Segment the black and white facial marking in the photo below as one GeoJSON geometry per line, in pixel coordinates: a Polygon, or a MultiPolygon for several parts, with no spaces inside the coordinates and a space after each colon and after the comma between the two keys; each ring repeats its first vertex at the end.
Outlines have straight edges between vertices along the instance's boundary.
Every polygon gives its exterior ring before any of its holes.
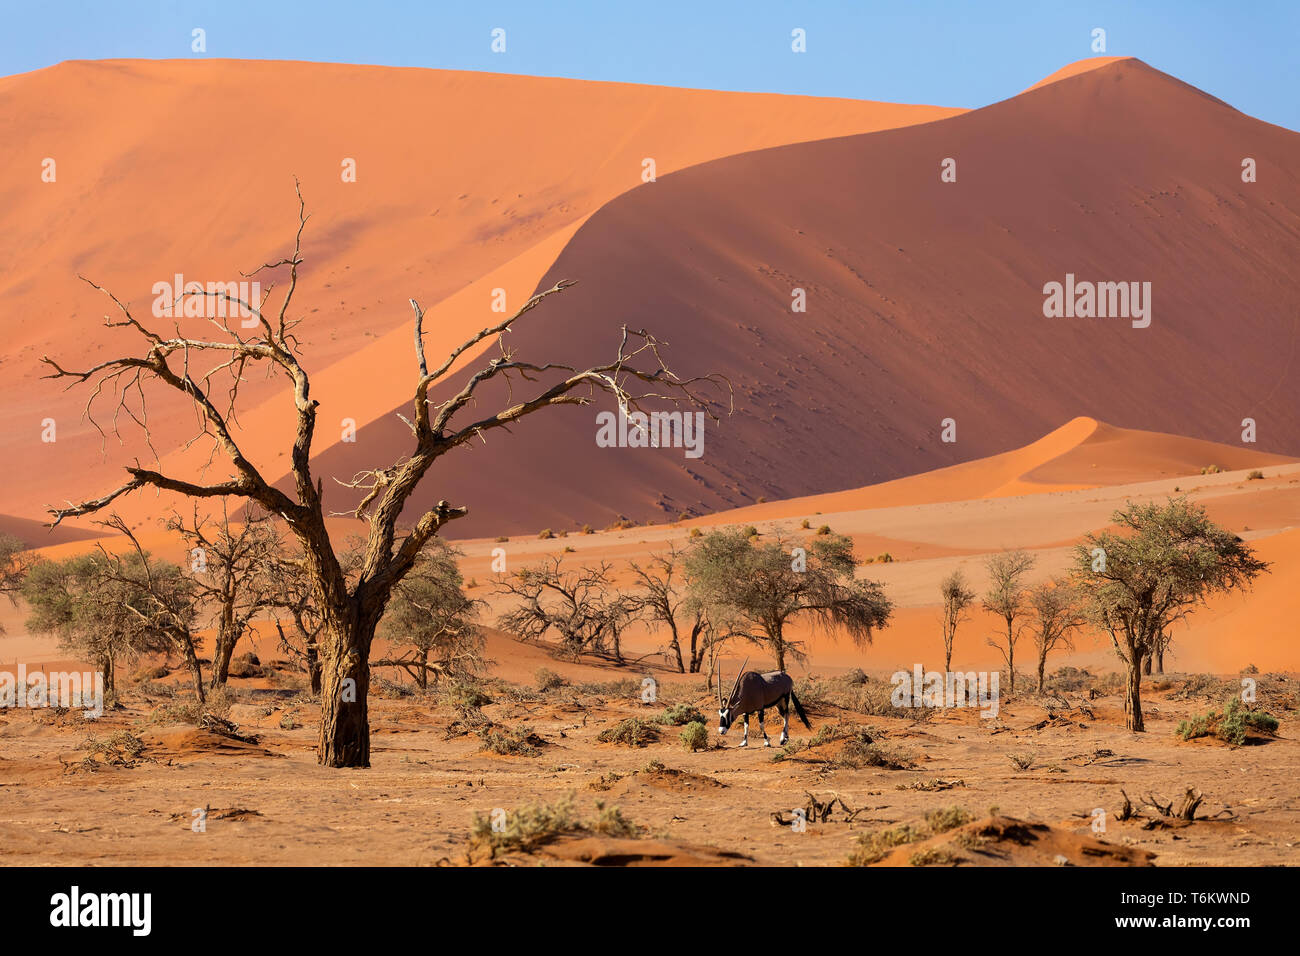
{"type": "Polygon", "coordinates": [[[730,707],[724,707],[719,710],[719,724],[718,731],[719,735],[725,736],[731,726],[732,718],[730,707]]]}

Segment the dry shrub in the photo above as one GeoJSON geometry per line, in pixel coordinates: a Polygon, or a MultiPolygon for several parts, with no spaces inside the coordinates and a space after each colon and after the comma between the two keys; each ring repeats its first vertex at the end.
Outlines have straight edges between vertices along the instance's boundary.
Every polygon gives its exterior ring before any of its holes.
{"type": "Polygon", "coordinates": [[[481,750],[507,756],[537,756],[545,742],[527,724],[514,728],[507,728],[489,724],[480,728],[477,732],[482,744],[481,750]]]}
{"type": "Polygon", "coordinates": [[[686,749],[692,752],[708,749],[708,731],[706,725],[699,721],[692,721],[686,725],[680,733],[680,737],[686,749]]]}
{"type": "Polygon", "coordinates": [[[635,747],[644,747],[658,740],[658,731],[654,723],[639,718],[633,717],[623,720],[613,727],[600,732],[597,736],[597,741],[603,743],[611,743],[635,747]]]}
{"type": "Polygon", "coordinates": [[[494,859],[499,853],[514,851],[527,852],[566,834],[593,833],[622,838],[637,836],[640,828],[628,820],[617,807],[607,807],[600,800],[595,803],[595,818],[583,822],[574,808],[573,795],[569,794],[558,801],[548,804],[528,804],[505,814],[499,828],[494,830],[491,816],[476,815],[471,828],[471,847],[486,847],[494,859]]]}
{"type": "Polygon", "coordinates": [[[865,866],[883,859],[893,848],[921,841],[927,837],[927,832],[910,824],[901,824],[884,830],[860,835],[856,846],[850,854],[848,862],[850,866],[865,866]]]}

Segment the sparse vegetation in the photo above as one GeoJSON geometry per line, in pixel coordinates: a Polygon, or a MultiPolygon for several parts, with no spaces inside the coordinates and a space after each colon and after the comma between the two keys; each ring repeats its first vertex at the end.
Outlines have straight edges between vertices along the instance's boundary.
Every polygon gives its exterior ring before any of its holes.
{"type": "Polygon", "coordinates": [[[1017,772],[1025,772],[1033,768],[1037,759],[1037,754],[1027,753],[1012,753],[1006,755],[1009,760],[1017,772]]]}
{"type": "Polygon", "coordinates": [[[706,717],[693,705],[685,703],[678,703],[664,710],[657,719],[659,723],[674,726],[682,726],[694,722],[706,722],[706,717]]]}
{"type": "Polygon", "coordinates": [[[909,856],[909,864],[918,867],[941,865],[953,865],[960,862],[960,858],[944,847],[932,847],[921,848],[909,856]]]}
{"type": "Polygon", "coordinates": [[[658,740],[658,731],[654,723],[635,717],[623,720],[613,727],[600,732],[597,736],[597,740],[602,743],[612,743],[634,747],[644,747],[658,740]]]}
{"type": "Polygon", "coordinates": [[[877,862],[885,857],[889,851],[897,847],[921,841],[928,836],[927,832],[910,824],[901,824],[897,826],[859,836],[857,845],[851,853],[848,861],[850,866],[865,866],[877,862]]]}
{"type": "Polygon", "coordinates": [[[569,685],[569,681],[561,675],[554,672],[547,668],[543,667],[538,669],[534,675],[538,691],[545,692],[569,685]]]}
{"type": "Polygon", "coordinates": [[[479,729],[478,734],[482,743],[482,749],[495,754],[511,756],[537,756],[540,752],[541,740],[528,725],[506,728],[493,725],[488,725],[479,729]]]}
{"type": "Polygon", "coordinates": [[[972,821],[974,817],[962,807],[954,805],[925,813],[925,817],[927,824],[934,833],[939,834],[947,832],[972,821]]]}
{"type": "Polygon", "coordinates": [[[680,738],[687,750],[694,752],[708,749],[709,738],[708,731],[704,722],[696,720],[689,723],[683,728],[680,734],[680,738]]]}
{"type": "Polygon", "coordinates": [[[1175,733],[1185,741],[1205,737],[1214,737],[1235,746],[1244,745],[1251,730],[1269,736],[1275,735],[1280,725],[1278,719],[1263,711],[1250,708],[1236,696],[1228,700],[1221,711],[1210,710],[1206,713],[1181,722],[1175,733]]]}

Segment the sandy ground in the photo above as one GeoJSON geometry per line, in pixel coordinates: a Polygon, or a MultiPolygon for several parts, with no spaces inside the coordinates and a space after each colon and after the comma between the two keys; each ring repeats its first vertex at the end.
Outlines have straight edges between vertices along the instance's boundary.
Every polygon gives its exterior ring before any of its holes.
{"type": "MultiPolygon", "coordinates": [[[[1098,862],[1078,850],[1091,839],[1153,853],[1156,865],[1294,864],[1300,824],[1294,780],[1300,769],[1300,746],[1294,738],[1297,674],[1278,686],[1291,689],[1281,738],[1235,749],[1205,741],[1181,742],[1172,733],[1178,720],[1209,705],[1209,699],[1175,700],[1177,690],[1148,691],[1148,733],[1138,736],[1123,731],[1118,697],[1052,699],[1016,701],[991,722],[973,711],[939,712],[927,719],[863,717],[827,704],[810,704],[814,729],[842,721],[870,726],[884,746],[915,761],[915,769],[840,769],[832,746],[805,750],[777,763],[755,734],[748,749],[737,748],[734,730],[723,748],[687,754],[674,727],[662,728],[661,741],[639,749],[595,742],[596,733],[626,717],[658,715],[668,700],[710,701],[700,682],[663,676],[660,703],[641,704],[638,681],[554,690],[512,702],[501,688],[482,712],[496,723],[529,726],[540,740],[537,756],[498,756],[481,752],[479,738],[447,731],[457,713],[445,703],[414,698],[372,701],[373,767],[366,771],[328,771],[315,765],[314,705],[269,689],[240,689],[232,715],[257,744],[235,743],[186,726],[155,721],[139,693],[91,728],[75,714],[56,727],[45,714],[10,712],[0,719],[0,859],[7,863],[102,864],[433,864],[486,858],[470,849],[473,817],[572,797],[578,815],[590,818],[598,805],[616,806],[653,846],[631,853],[636,862],[656,851],[672,862],[713,862],[716,848],[743,855],[733,863],[832,865],[844,863],[862,835],[904,822],[922,826],[925,813],[957,805],[979,818],[993,812],[1050,827],[1054,843],[1046,860],[1010,840],[962,856],[966,864],[1098,862]],[[1120,823],[1121,789],[1137,802],[1176,802],[1189,786],[1203,793],[1202,822],[1143,830],[1157,811],[1120,823]],[[85,738],[108,739],[127,729],[146,743],[135,766],[83,767],[85,738]],[[858,813],[850,823],[840,808],[800,833],[774,823],[771,814],[805,806],[810,793],[824,803],[836,795],[858,813]],[[1032,755],[1033,766],[1019,773],[1007,755],[1032,755]],[[207,810],[205,833],[191,830],[196,807],[207,810]],[[1106,810],[1106,832],[1092,832],[1093,810],[1106,810]],[[915,789],[938,780],[954,784],[938,793],[915,789]],[[280,730],[285,714],[306,726],[280,730]]],[[[528,863],[562,851],[552,849],[504,859],[528,863]]],[[[1172,676],[1153,685],[1181,687],[1172,676]]],[[[795,742],[812,737],[797,725],[795,742]]]]}

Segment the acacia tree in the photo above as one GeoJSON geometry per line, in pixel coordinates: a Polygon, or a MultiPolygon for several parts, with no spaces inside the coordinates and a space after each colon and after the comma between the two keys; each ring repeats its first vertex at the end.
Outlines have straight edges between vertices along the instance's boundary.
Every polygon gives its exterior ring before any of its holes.
{"type": "Polygon", "coordinates": [[[775,658],[778,670],[785,670],[787,652],[801,661],[805,656],[801,642],[790,640],[785,627],[793,618],[801,618],[832,636],[840,630],[847,631],[857,646],[869,645],[875,629],[887,626],[894,607],[879,583],[853,577],[858,564],[849,537],[837,535],[815,537],[806,545],[795,544],[778,532],[771,541],[760,543],[742,528],[707,533],[693,546],[685,562],[690,608],[701,609],[721,636],[741,638],[768,648],[775,658]]]}
{"type": "Polygon", "coordinates": [[[11,603],[16,603],[17,596],[21,593],[26,576],[36,559],[30,554],[24,542],[15,536],[7,534],[0,534],[0,592],[9,598],[11,603]]]}
{"type": "Polygon", "coordinates": [[[1183,497],[1170,498],[1164,503],[1131,503],[1114,513],[1111,520],[1120,529],[1088,534],[1074,550],[1071,580],[1080,593],[1088,619],[1107,632],[1127,672],[1125,699],[1126,725],[1130,731],[1145,731],[1139,691],[1144,661],[1157,650],[1175,622],[1205,603],[1210,596],[1248,587],[1255,578],[1270,569],[1241,538],[1211,522],[1204,508],[1183,497]]]}
{"type": "Polygon", "coordinates": [[[520,602],[499,617],[498,626],[527,640],[541,641],[552,629],[558,634],[562,651],[575,659],[585,652],[609,656],[621,663],[621,653],[615,641],[626,620],[636,609],[634,602],[617,592],[610,577],[611,565],[607,562],[566,571],[561,566],[561,558],[552,556],[537,564],[497,579],[496,593],[520,602]]]}
{"type": "Polygon", "coordinates": [[[969,610],[976,598],[975,593],[967,587],[964,577],[960,569],[956,569],[944,579],[940,585],[943,619],[942,623],[945,652],[945,672],[951,672],[951,661],[956,631],[960,623],[966,619],[969,610]]]}
{"type": "Polygon", "coordinates": [[[1037,652],[1037,690],[1040,695],[1044,692],[1046,663],[1048,655],[1060,645],[1071,647],[1071,633],[1086,622],[1078,604],[1079,597],[1067,581],[1060,579],[1051,579],[1031,589],[1028,596],[1028,604],[1032,620],[1030,625],[1037,652]]]}
{"type": "Polygon", "coordinates": [[[1027,613],[1028,593],[1023,583],[1025,576],[1035,563],[1034,556],[1020,549],[991,554],[985,563],[989,580],[983,603],[985,609],[1003,619],[1006,632],[988,640],[989,645],[1000,651],[1009,670],[1009,690],[1014,693],[1016,682],[1014,659],[1015,648],[1024,626],[1020,619],[1027,613]]]}
{"type": "Polygon", "coordinates": [[[187,577],[178,565],[155,559],[144,549],[129,526],[117,514],[99,524],[125,537],[133,549],[125,557],[109,552],[101,543],[98,547],[102,574],[110,581],[126,589],[130,599],[125,603],[126,610],[137,619],[140,628],[160,636],[166,643],[168,651],[178,650],[191,674],[197,699],[200,704],[207,703],[194,627],[198,615],[196,587],[193,580],[187,577]]]}
{"type": "Polygon", "coordinates": [[[666,554],[653,555],[644,566],[634,561],[628,564],[636,580],[644,590],[640,597],[644,615],[650,620],[666,625],[670,633],[669,647],[673,651],[678,673],[698,673],[701,669],[709,645],[710,631],[708,620],[702,607],[688,607],[686,591],[680,578],[684,556],[674,545],[666,554]],[[683,624],[679,624],[679,617],[689,629],[687,657],[683,659],[682,636],[683,624]]]}
{"type": "MultiPolygon", "coordinates": [[[[119,663],[147,653],[165,653],[173,649],[171,638],[155,625],[148,596],[121,574],[114,574],[103,553],[97,551],[60,560],[37,560],[31,565],[21,593],[31,612],[25,624],[32,632],[55,634],[63,651],[93,664],[102,675],[105,689],[111,693],[116,687],[115,677],[119,663]]],[[[142,559],[134,551],[119,560],[133,578],[138,570],[131,566],[142,559]]]]}
{"type": "Polygon", "coordinates": [[[212,613],[215,636],[213,643],[211,685],[214,689],[227,683],[230,663],[235,648],[254,616],[270,603],[269,582],[258,572],[277,551],[279,542],[268,516],[249,507],[245,509],[242,522],[232,526],[224,498],[220,514],[215,520],[200,516],[197,503],[188,521],[176,512],[167,523],[168,529],[179,533],[190,549],[190,577],[194,586],[196,600],[212,613]]]}
{"type": "Polygon", "coordinates": [[[273,289],[253,304],[221,291],[195,290],[184,295],[210,297],[248,315],[249,328],[212,318],[218,334],[212,338],[160,333],[134,316],[129,305],[95,283],[84,280],[111,299],[120,317],[105,317],[107,326],[126,330],[141,340],[141,352],[102,359],[84,370],[67,369],[46,356],[51,378],[91,385],[85,414],[95,422],[94,402],[106,393],[118,396],[112,427],[125,418],[141,425],[148,439],[147,413],[143,407],[146,383],[171,389],[192,403],[205,435],[233,469],[225,481],[184,478],[137,464],[126,467],[127,481],[99,498],[51,511],[54,521],[99,511],[124,496],[147,486],[193,498],[246,498],[283,519],[301,546],[307,575],[322,616],[320,639],[322,712],[318,749],[318,762],[331,767],[369,766],[368,688],[370,647],[394,587],[404,578],[431,537],[469,510],[443,500],[399,532],[401,513],[436,461],[450,452],[548,407],[590,404],[597,392],[608,392],[624,412],[655,401],[690,405],[718,418],[698,389],[726,384],[717,375],[679,379],[662,360],[659,341],[647,331],[624,328],[612,360],[586,369],[557,363],[537,364],[516,358],[505,346],[504,335],[520,318],[573,283],[565,280],[531,297],[516,313],[472,335],[431,370],[424,355],[422,310],[413,298],[415,367],[410,450],[395,461],[357,474],[349,484],[366,492],[353,514],[370,526],[356,581],[348,581],[328,535],[321,481],[312,473],[311,454],[320,401],[312,395],[309,374],[301,362],[297,330],[303,319],[289,315],[298,282],[306,208],[298,188],[299,215],[293,253],[253,271],[288,269],[288,283],[277,310],[267,310],[273,289]],[[290,492],[279,489],[244,453],[233,429],[244,376],[260,367],[282,378],[291,388],[295,429],[290,454],[290,492]],[[459,357],[494,336],[501,351],[435,405],[430,392],[446,382],[459,357]],[[485,383],[510,385],[502,406],[485,414],[477,410],[485,383]]]}
{"type": "Polygon", "coordinates": [[[371,661],[371,667],[388,666],[403,668],[412,676],[421,689],[427,689],[430,673],[436,678],[477,672],[482,668],[484,639],[476,620],[482,602],[468,597],[464,591],[462,574],[455,558],[462,552],[435,538],[426,548],[406,577],[395,587],[391,604],[380,630],[380,635],[391,640],[395,646],[412,648],[410,655],[371,661]]]}

